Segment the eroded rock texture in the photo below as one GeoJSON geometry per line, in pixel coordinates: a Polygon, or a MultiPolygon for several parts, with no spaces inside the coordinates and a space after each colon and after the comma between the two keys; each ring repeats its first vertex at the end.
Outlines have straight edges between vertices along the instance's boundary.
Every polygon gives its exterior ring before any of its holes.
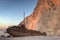
{"type": "Polygon", "coordinates": [[[30,30],[26,29],[24,25],[19,26],[21,27],[15,26],[10,27],[7,29],[7,33],[11,35],[13,37],[19,37],[32,36],[47,36],[46,33],[42,33],[38,31],[32,30],[30,30]]]}
{"type": "Polygon", "coordinates": [[[46,32],[48,36],[60,36],[60,0],[38,0],[38,2],[33,12],[30,16],[26,17],[18,26],[21,26],[19,25],[24,24],[24,20],[25,20],[25,25],[27,29],[34,30],[42,32],[40,33],[46,32]]]}

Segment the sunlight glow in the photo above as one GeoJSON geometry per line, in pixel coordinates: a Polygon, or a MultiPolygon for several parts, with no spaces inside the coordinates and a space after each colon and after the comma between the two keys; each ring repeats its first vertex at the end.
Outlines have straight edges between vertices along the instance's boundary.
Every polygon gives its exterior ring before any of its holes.
{"type": "Polygon", "coordinates": [[[9,25],[8,20],[6,20],[2,18],[0,18],[0,29],[6,29],[8,26],[9,25]]]}

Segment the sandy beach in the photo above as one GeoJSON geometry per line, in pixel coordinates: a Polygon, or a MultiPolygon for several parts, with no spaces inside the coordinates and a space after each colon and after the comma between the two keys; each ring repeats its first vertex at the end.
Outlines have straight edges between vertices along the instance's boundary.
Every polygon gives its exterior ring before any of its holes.
{"type": "Polygon", "coordinates": [[[6,38],[8,37],[5,38],[1,37],[0,40],[60,40],[60,37],[52,36],[53,37],[41,36],[29,36],[25,37],[16,37],[6,38]]]}

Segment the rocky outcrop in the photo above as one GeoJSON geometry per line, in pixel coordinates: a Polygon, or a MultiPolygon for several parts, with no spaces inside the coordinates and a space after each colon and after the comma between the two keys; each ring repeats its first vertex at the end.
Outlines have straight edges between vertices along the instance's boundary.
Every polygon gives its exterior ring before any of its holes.
{"type": "Polygon", "coordinates": [[[21,27],[15,26],[10,27],[7,29],[7,33],[11,35],[13,37],[18,37],[31,36],[46,36],[46,33],[41,33],[38,31],[30,30],[26,29],[24,25],[21,25],[21,27]]]}
{"type": "Polygon", "coordinates": [[[40,31],[41,33],[46,32],[47,35],[50,36],[60,36],[60,0],[38,0],[38,2],[32,14],[24,19],[18,26],[21,26],[19,25],[24,24],[25,21],[25,25],[27,29],[32,30],[40,31]]]}

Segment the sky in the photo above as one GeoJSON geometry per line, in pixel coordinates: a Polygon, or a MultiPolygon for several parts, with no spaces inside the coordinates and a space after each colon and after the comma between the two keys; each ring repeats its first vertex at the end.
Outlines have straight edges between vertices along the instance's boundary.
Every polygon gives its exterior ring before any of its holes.
{"type": "Polygon", "coordinates": [[[25,17],[31,14],[33,11],[37,3],[37,0],[0,0],[0,30],[4,28],[6,28],[11,25],[17,25],[24,19],[23,16],[24,11],[25,13],[25,17]]]}

